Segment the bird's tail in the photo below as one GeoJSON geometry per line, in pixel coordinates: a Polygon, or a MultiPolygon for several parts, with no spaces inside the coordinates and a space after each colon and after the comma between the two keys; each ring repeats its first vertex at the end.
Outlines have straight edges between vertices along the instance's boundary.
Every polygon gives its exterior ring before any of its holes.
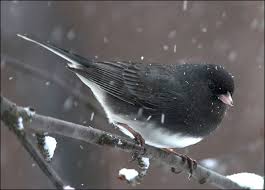
{"type": "Polygon", "coordinates": [[[89,66],[93,61],[93,60],[86,59],[80,56],[63,49],[50,44],[51,43],[41,42],[36,40],[32,38],[30,38],[24,35],[18,34],[16,35],[19,37],[20,37],[25,40],[29,41],[38,45],[46,49],[63,58],[69,62],[70,63],[67,63],[69,67],[74,69],[78,69],[83,66],[89,66]],[[91,60],[91,63],[90,62],[91,60]]]}

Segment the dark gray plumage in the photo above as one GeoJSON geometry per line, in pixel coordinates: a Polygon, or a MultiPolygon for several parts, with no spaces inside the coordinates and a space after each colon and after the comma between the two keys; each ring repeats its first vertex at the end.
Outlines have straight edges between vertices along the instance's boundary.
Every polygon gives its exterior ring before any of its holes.
{"type": "Polygon", "coordinates": [[[110,122],[116,124],[123,123],[142,135],[147,144],[162,148],[172,148],[189,146],[198,142],[204,137],[216,129],[221,122],[228,105],[232,105],[232,100],[231,96],[234,91],[234,84],[232,76],[221,66],[208,64],[146,64],[127,62],[111,62],[86,59],[80,56],[47,43],[41,43],[24,36],[18,35],[27,40],[35,43],[47,49],[69,61],[68,67],[72,71],[92,90],[95,96],[104,109],[110,122]]]}

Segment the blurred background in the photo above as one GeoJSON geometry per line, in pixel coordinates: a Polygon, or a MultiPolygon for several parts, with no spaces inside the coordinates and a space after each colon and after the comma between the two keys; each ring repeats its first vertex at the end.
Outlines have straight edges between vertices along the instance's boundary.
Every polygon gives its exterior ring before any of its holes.
{"type": "MultiPolygon", "coordinates": [[[[234,75],[236,90],[233,98],[235,106],[229,110],[220,128],[201,142],[190,147],[178,151],[185,152],[191,157],[208,167],[224,175],[242,172],[252,172],[264,176],[264,1],[231,1],[199,2],[195,1],[157,2],[90,2],[86,1],[68,2],[46,1],[39,2],[1,1],[1,94],[19,105],[34,107],[38,113],[89,126],[122,135],[108,124],[100,106],[96,101],[89,89],[74,75],[65,68],[65,61],[51,53],[16,37],[17,33],[32,35],[45,41],[49,41],[63,48],[71,50],[85,57],[97,57],[103,60],[125,60],[140,61],[144,63],[157,62],[166,63],[187,62],[204,62],[224,65],[234,75]],[[91,112],[95,113],[94,120],[90,121],[91,112]]],[[[68,185],[77,188],[133,188],[124,182],[117,180],[119,168],[137,168],[136,164],[129,163],[130,155],[113,149],[98,147],[68,138],[64,138],[55,136],[58,142],[52,164],[58,173],[68,185]]],[[[48,179],[37,166],[12,133],[1,122],[1,188],[54,188],[48,179]]],[[[156,162],[152,162],[148,174],[142,183],[134,188],[214,188],[208,185],[200,185],[192,180],[189,181],[184,173],[178,175],[171,173],[170,169],[156,162]]]]}

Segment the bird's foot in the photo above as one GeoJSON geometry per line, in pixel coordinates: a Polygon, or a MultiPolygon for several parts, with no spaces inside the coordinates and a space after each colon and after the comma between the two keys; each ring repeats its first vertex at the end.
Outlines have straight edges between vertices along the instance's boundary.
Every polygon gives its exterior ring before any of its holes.
{"type": "Polygon", "coordinates": [[[130,132],[134,135],[134,139],[136,143],[137,144],[141,146],[141,150],[140,152],[138,151],[137,150],[132,153],[132,160],[130,161],[134,161],[140,157],[144,155],[145,155],[146,151],[145,145],[145,141],[141,135],[135,131],[134,132],[130,132]]]}
{"type": "MultiPolygon", "coordinates": [[[[184,154],[181,154],[172,149],[168,148],[163,148],[163,150],[169,153],[172,153],[176,155],[181,157],[183,162],[186,162],[186,160],[189,168],[189,178],[188,176],[189,180],[192,176],[193,172],[193,170],[197,168],[197,161],[191,158],[184,154]]],[[[175,171],[177,170],[173,167],[172,169],[171,167],[171,171],[174,173],[181,173],[181,171],[175,171]]]]}
{"type": "Polygon", "coordinates": [[[190,171],[188,179],[189,177],[189,180],[192,176],[193,172],[193,170],[197,168],[197,161],[193,159],[186,155],[181,155],[183,161],[186,162],[186,160],[190,171]]]}
{"type": "Polygon", "coordinates": [[[138,132],[135,132],[133,133],[135,142],[142,147],[144,147],[145,143],[145,140],[143,138],[138,132]]]}
{"type": "Polygon", "coordinates": [[[127,125],[122,123],[118,123],[116,124],[120,127],[122,127],[128,131],[134,136],[134,140],[136,143],[137,144],[142,148],[140,152],[136,151],[135,150],[132,154],[132,160],[130,161],[133,161],[140,156],[144,155],[146,152],[146,148],[144,147],[145,145],[145,141],[141,135],[141,134],[137,132],[127,125]]]}
{"type": "Polygon", "coordinates": [[[130,127],[126,124],[122,123],[117,123],[118,126],[123,128],[130,132],[134,137],[135,142],[142,147],[145,145],[145,141],[141,135],[141,134],[137,132],[130,127]]]}

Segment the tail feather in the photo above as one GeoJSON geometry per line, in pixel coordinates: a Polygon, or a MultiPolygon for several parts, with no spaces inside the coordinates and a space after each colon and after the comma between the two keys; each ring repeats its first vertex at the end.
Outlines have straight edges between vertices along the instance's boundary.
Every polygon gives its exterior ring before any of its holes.
{"type": "Polygon", "coordinates": [[[42,47],[46,49],[63,58],[69,62],[70,63],[67,63],[70,68],[74,68],[78,69],[79,68],[83,66],[81,65],[89,66],[93,61],[94,60],[89,60],[84,58],[80,56],[63,49],[50,44],[45,42],[41,42],[34,39],[28,37],[24,35],[18,34],[17,35],[17,36],[25,40],[29,41],[42,47]]]}

